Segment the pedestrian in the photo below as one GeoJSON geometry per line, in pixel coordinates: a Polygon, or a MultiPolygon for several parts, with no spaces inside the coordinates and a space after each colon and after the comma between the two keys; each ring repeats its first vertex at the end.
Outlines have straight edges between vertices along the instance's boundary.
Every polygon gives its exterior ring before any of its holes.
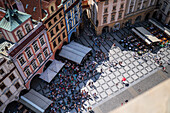
{"type": "Polygon", "coordinates": [[[121,62],[120,60],[119,65],[122,66],[122,61],[121,62]]]}
{"type": "Polygon", "coordinates": [[[125,103],[129,102],[127,101],[129,100],[125,100],[125,103]]]}
{"type": "Polygon", "coordinates": [[[95,99],[97,97],[96,93],[94,93],[93,96],[95,99]]]}
{"type": "Polygon", "coordinates": [[[114,66],[117,66],[118,63],[116,62],[114,66]]]}
{"type": "Polygon", "coordinates": [[[164,67],[161,69],[165,72],[166,72],[166,68],[164,67]]]}

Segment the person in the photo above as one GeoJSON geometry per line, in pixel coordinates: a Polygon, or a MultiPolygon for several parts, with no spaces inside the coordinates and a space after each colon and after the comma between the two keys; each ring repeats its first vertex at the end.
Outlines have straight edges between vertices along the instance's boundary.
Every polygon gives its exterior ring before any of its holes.
{"type": "Polygon", "coordinates": [[[122,61],[121,62],[120,60],[119,65],[122,66],[122,61]]]}
{"type": "Polygon", "coordinates": [[[164,67],[162,68],[164,72],[166,72],[166,68],[164,67]]]}
{"type": "Polygon", "coordinates": [[[93,96],[95,99],[97,97],[96,93],[94,93],[93,96]]]}

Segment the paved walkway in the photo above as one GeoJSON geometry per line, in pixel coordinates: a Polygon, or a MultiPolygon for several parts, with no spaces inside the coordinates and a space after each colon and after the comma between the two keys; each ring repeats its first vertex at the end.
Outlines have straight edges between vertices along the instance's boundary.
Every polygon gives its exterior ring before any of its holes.
{"type": "MultiPolygon", "coordinates": [[[[168,78],[170,75],[166,74],[161,74],[163,73],[158,65],[152,58],[153,56],[157,56],[159,59],[161,56],[164,65],[169,59],[170,61],[170,49],[165,48],[161,48],[162,53],[159,52],[155,54],[151,52],[150,57],[149,56],[147,62],[141,59],[134,59],[133,57],[134,51],[130,51],[125,48],[119,44],[119,41],[127,35],[132,33],[132,31],[125,28],[122,29],[114,33],[108,33],[105,35],[101,35],[102,38],[98,38],[94,37],[91,39],[88,35],[94,34],[93,33],[90,29],[86,28],[85,29],[80,37],[76,42],[92,48],[93,55],[94,55],[95,55],[96,50],[100,50],[104,53],[106,54],[107,58],[105,61],[99,61],[96,70],[100,73],[102,68],[103,72],[101,75],[99,74],[83,82],[81,82],[79,86],[80,86],[81,90],[85,90],[88,91],[91,96],[95,93],[97,94],[97,98],[93,98],[93,100],[87,100],[84,104],[85,108],[92,106],[92,107],[96,113],[106,113],[119,106],[126,100],[130,100],[131,99],[162,81],[168,78]],[[127,80],[125,81],[130,85],[127,87],[123,84],[122,83],[122,79],[124,76],[127,80]],[[95,88],[89,88],[88,83],[93,80],[95,88]],[[123,66],[117,65],[118,66],[113,66],[115,62],[116,63],[120,62],[121,60],[123,66]],[[102,44],[99,46],[95,45],[96,42],[100,42],[102,44]],[[102,40],[106,37],[104,36],[111,37],[108,39],[102,40]],[[113,46],[114,42],[116,45],[116,47],[113,46]],[[155,75],[156,72],[159,73],[155,75]],[[145,81],[146,82],[141,82],[141,81],[145,81]]],[[[41,88],[45,86],[43,82],[41,85],[36,88],[39,92],[43,94],[43,95],[48,94],[49,90],[47,91],[41,88]]],[[[143,24],[138,23],[137,26],[142,26],[143,24]]],[[[94,56],[93,57],[92,60],[95,61],[95,60],[94,56]]],[[[86,112],[88,111],[83,111],[86,112]]]]}
{"type": "MultiPolygon", "coordinates": [[[[133,51],[129,51],[122,47],[118,42],[123,38],[122,35],[126,35],[129,34],[129,30],[125,28],[118,31],[115,33],[107,33],[106,35],[112,38],[109,40],[103,41],[100,47],[94,46],[93,46],[94,40],[91,40],[87,34],[91,34],[93,33],[90,29],[86,29],[81,37],[77,42],[78,42],[86,46],[88,46],[93,47],[94,50],[101,50],[109,56],[109,59],[103,62],[102,63],[102,64],[98,66],[97,70],[100,72],[101,67],[104,71],[95,82],[94,84],[96,87],[95,89],[91,89],[86,83],[82,90],[85,89],[92,94],[95,93],[97,94],[98,98],[93,100],[93,101],[90,100],[85,102],[85,105],[89,106],[89,105],[94,107],[99,106],[98,108],[104,109],[103,113],[108,111],[107,110],[113,109],[121,105],[121,104],[124,100],[122,99],[131,99],[131,98],[136,96],[145,90],[142,89],[149,88],[148,84],[136,85],[134,84],[138,83],[148,77],[152,75],[151,79],[147,78],[148,81],[146,83],[150,81],[155,83],[151,83],[153,86],[157,84],[161,80],[166,79],[167,76],[161,79],[157,79],[153,79],[155,75],[154,73],[160,69],[159,65],[152,59],[152,57],[157,55],[158,58],[162,58],[162,62],[165,64],[169,59],[170,61],[170,49],[165,48],[161,48],[162,53],[161,54],[158,50],[157,54],[152,53],[150,54],[151,58],[146,62],[144,60],[140,59],[137,60],[132,57],[134,53],[133,51]],[[123,61],[123,67],[119,66],[117,68],[111,67],[111,72],[109,69],[109,62],[120,62],[118,61],[123,61]],[[127,78],[127,81],[130,85],[126,88],[121,82],[121,81],[123,77],[127,78]],[[140,92],[135,92],[137,91],[133,89],[135,88],[138,87],[140,92]],[[114,43],[118,46],[116,47],[112,47],[113,43],[114,43]],[[107,102],[114,102],[117,103],[113,105],[110,103],[107,102]],[[129,87],[133,86],[135,87],[133,88],[129,88],[129,87]],[[124,92],[122,92],[126,90],[128,91],[124,92]],[[117,95],[119,98],[115,97],[117,95]],[[112,40],[112,39],[116,39],[117,40],[112,40]],[[157,81],[152,81],[155,80],[157,81]],[[111,108],[108,107],[110,106],[111,108]]],[[[141,26],[145,24],[143,24],[138,24],[135,26],[141,26]]],[[[105,35],[102,35],[103,39],[105,35]]],[[[158,78],[159,78],[159,74],[157,74],[158,78]]],[[[101,113],[97,111],[96,113],[101,113]]],[[[130,33],[132,33],[131,30],[130,33]]],[[[158,72],[161,73],[161,71],[158,72]]]]}

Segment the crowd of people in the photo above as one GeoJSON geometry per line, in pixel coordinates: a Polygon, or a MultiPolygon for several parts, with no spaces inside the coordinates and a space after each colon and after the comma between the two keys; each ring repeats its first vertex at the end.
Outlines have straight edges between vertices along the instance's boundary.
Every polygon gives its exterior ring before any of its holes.
{"type": "MultiPolygon", "coordinates": [[[[92,110],[91,106],[85,106],[83,105],[86,100],[92,99],[97,97],[96,94],[92,94],[92,96],[90,96],[89,92],[84,90],[81,90],[82,87],[79,86],[80,83],[86,80],[91,78],[100,73],[97,72],[96,67],[99,61],[104,60],[104,52],[101,56],[102,51],[95,51],[94,57],[95,56],[96,56],[95,59],[97,61],[92,61],[92,54],[90,53],[88,54],[87,59],[82,64],[82,65],[77,64],[70,61],[65,60],[65,65],[60,72],[57,77],[56,80],[52,81],[50,84],[45,87],[46,88],[50,89],[49,95],[48,98],[53,101],[53,102],[50,107],[50,112],[52,113],[65,112],[70,111],[74,109],[78,112],[79,112],[82,110],[92,110]],[[57,83],[56,81],[57,79],[57,83]]],[[[94,86],[93,82],[89,82],[89,87],[94,87],[94,86]]]]}
{"type": "MultiPolygon", "coordinates": [[[[92,77],[95,77],[98,73],[96,69],[97,66],[99,62],[107,60],[108,56],[99,49],[98,49],[94,51],[94,54],[90,53],[88,54],[87,59],[81,64],[76,64],[70,61],[65,60],[65,65],[62,69],[58,75],[58,82],[53,81],[45,88],[49,88],[50,90],[48,98],[52,100],[53,102],[50,107],[50,111],[51,113],[66,112],[70,111],[74,109],[77,111],[75,112],[79,112],[82,110],[92,110],[91,106],[84,106],[84,102],[87,100],[91,99],[92,100],[96,98],[97,94],[95,93],[91,95],[90,95],[88,91],[84,90],[81,90],[81,88],[79,84],[92,77]]],[[[150,59],[152,59],[162,67],[164,71],[166,71],[164,66],[162,60],[156,56],[152,56],[150,53],[139,56],[135,53],[132,58],[138,59],[142,59],[146,62],[150,59]]],[[[97,37],[93,38],[93,34],[92,36],[88,34],[87,34],[94,43],[93,46],[100,48],[101,44],[103,44],[103,43],[105,39],[110,40],[112,39],[109,37],[105,37],[104,39],[101,37],[97,37]]],[[[123,66],[121,61],[117,62],[109,62],[108,66],[110,71],[111,71],[111,67],[115,67],[118,65],[123,66]]],[[[95,87],[93,83],[94,82],[89,82],[89,87],[95,87]]],[[[104,72],[104,71],[101,67],[100,74],[104,72]]],[[[115,43],[113,43],[113,47],[117,47],[115,43]]],[[[127,37],[127,40],[129,40],[129,37],[127,37]]]]}

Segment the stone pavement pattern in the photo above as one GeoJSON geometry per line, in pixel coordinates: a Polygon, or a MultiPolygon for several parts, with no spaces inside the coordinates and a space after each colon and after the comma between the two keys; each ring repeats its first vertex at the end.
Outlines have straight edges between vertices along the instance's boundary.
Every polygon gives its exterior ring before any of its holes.
{"type": "MultiPolygon", "coordinates": [[[[123,38],[121,34],[129,34],[129,30],[125,28],[120,30],[115,33],[107,33],[106,36],[110,36],[110,40],[107,39],[103,41],[105,35],[102,35],[102,39],[96,38],[98,39],[94,41],[95,37],[91,40],[89,36],[86,34],[92,34],[93,32],[89,29],[85,28],[85,29],[80,37],[76,42],[77,42],[86,46],[93,48],[92,52],[95,54],[95,50],[100,50],[104,52],[108,57],[107,60],[98,62],[98,66],[96,69],[99,73],[102,67],[103,72],[101,75],[97,75],[89,80],[87,80],[79,84],[79,88],[82,90],[86,89],[85,90],[89,92],[91,96],[95,93],[96,93],[98,98],[91,100],[86,101],[84,104],[85,108],[91,106],[95,109],[96,113],[102,113],[107,112],[119,106],[120,106],[121,102],[124,102],[124,99],[131,99],[150,88],[150,83],[152,87],[153,86],[165,79],[169,75],[167,74],[163,76],[162,72],[160,70],[158,75],[154,74],[149,80],[149,76],[150,76],[161,68],[157,65],[154,60],[150,59],[146,62],[144,60],[140,59],[137,60],[132,57],[134,53],[134,51],[129,51],[122,47],[119,43],[119,41],[123,38]],[[124,77],[128,80],[125,82],[129,83],[129,87],[127,87],[123,84],[121,82],[123,77],[124,77]],[[119,62],[119,60],[123,62],[122,66],[119,65],[115,67],[111,65],[114,62],[119,62]],[[89,88],[88,83],[93,80],[95,88],[89,88]],[[134,85],[145,79],[147,77],[148,77],[146,82],[142,83],[138,85],[134,85]],[[102,45],[100,47],[95,45],[95,41],[99,41],[102,45]],[[154,79],[154,75],[159,77],[154,79]],[[115,43],[116,47],[113,46],[113,43],[115,43]],[[99,111],[98,110],[97,112],[98,108],[100,108],[99,111]],[[130,87],[133,86],[135,87],[130,87]]],[[[169,59],[170,61],[170,49],[165,48],[161,48],[162,53],[161,55],[158,51],[157,56],[162,58],[162,62],[165,64],[169,59]]],[[[37,87],[37,89],[41,94],[50,92],[48,91],[42,90],[43,85],[42,87],[41,85],[37,87]]],[[[150,56],[155,56],[156,54],[151,53],[150,56]]],[[[95,61],[95,58],[91,59],[95,61]]]]}
{"type": "MultiPolygon", "coordinates": [[[[146,62],[141,59],[136,60],[132,57],[134,53],[133,51],[123,50],[122,51],[123,47],[117,42],[121,39],[120,38],[117,34],[121,33],[120,32],[116,33],[108,33],[106,34],[112,38],[116,36],[116,40],[108,41],[104,42],[100,47],[95,46],[93,47],[93,41],[89,38],[87,34],[93,34],[91,33],[93,32],[88,29],[86,29],[84,33],[77,42],[78,42],[86,46],[92,47],[95,50],[101,49],[104,53],[108,53],[109,55],[109,61],[112,62],[116,62],[123,61],[123,67],[119,66],[117,67],[119,68],[113,68],[112,66],[111,71],[113,72],[110,72],[108,67],[107,64],[108,61],[101,62],[103,63],[97,67],[99,72],[101,67],[104,71],[104,72],[97,80],[96,79],[94,84],[96,87],[96,89],[91,89],[87,84],[83,84],[86,85],[81,89],[83,90],[84,89],[88,90],[91,94],[91,96],[94,92],[97,93],[98,99],[93,99],[93,101],[88,101],[85,103],[87,106],[90,105],[94,107],[101,104],[102,103],[114,96],[121,93],[123,91],[128,88],[121,84],[122,77],[123,77],[127,78],[127,82],[132,86],[150,75],[155,72],[159,69],[159,65],[155,63],[155,61],[151,59],[146,62]],[[118,47],[112,47],[113,42],[114,44],[115,42],[118,47]],[[104,64],[106,65],[101,65],[104,64]]],[[[165,48],[161,48],[162,53],[161,55],[158,51],[157,56],[162,58],[162,62],[164,63],[170,60],[170,49],[165,48]]],[[[116,99],[119,104],[121,100],[117,100],[115,96],[115,99],[112,99],[112,101],[116,101],[116,99]]],[[[120,31],[123,33],[127,33],[128,29],[120,31]]],[[[113,105],[112,107],[110,102],[109,104],[112,109],[115,107],[113,105]]],[[[144,83],[142,87],[146,86],[147,87],[148,86],[147,82],[145,86],[144,83]]],[[[123,96],[129,95],[131,98],[131,95],[126,93],[123,96]]],[[[156,54],[151,53],[151,56],[155,56],[156,54]]],[[[140,89],[140,84],[139,86],[135,86],[134,88],[139,87],[140,89]]],[[[108,105],[102,104],[106,107],[108,105]]],[[[109,109],[108,107],[104,109],[109,109]]],[[[103,105],[99,106],[102,107],[102,106],[103,105]]]]}

